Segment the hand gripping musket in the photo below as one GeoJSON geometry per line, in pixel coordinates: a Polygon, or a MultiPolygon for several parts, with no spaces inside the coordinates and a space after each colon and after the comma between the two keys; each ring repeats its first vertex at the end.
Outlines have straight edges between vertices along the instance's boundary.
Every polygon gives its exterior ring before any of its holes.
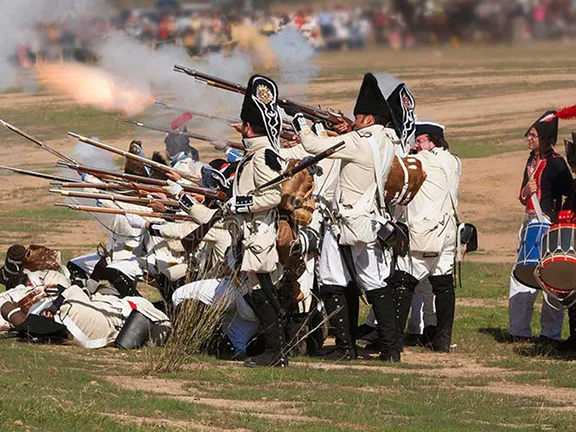
{"type": "Polygon", "coordinates": [[[234,149],[244,150],[244,147],[241,143],[227,140],[220,139],[199,134],[174,130],[167,128],[149,125],[142,122],[129,120],[124,120],[125,125],[126,124],[169,134],[174,134],[184,136],[202,141],[211,142],[220,142],[224,143],[229,147],[236,148],[234,149]]]}
{"type": "Polygon", "coordinates": [[[163,213],[143,212],[127,210],[113,209],[76,205],[64,203],[55,203],[55,206],[62,207],[66,207],[73,210],[94,213],[98,213],[118,215],[122,215],[133,214],[148,218],[161,219],[167,219],[185,221],[190,221],[193,219],[189,216],[179,214],[163,213]]]}
{"type": "Polygon", "coordinates": [[[316,164],[322,160],[327,158],[341,150],[345,147],[345,142],[342,141],[337,144],[322,152],[315,156],[310,158],[286,171],[277,177],[251,191],[248,195],[263,191],[283,183],[298,173],[316,164]]]}
{"type": "Polygon", "coordinates": [[[98,193],[76,192],[57,189],[50,189],[51,194],[52,193],[60,194],[61,196],[70,197],[90,199],[109,201],[115,201],[135,204],[138,205],[149,205],[155,203],[159,203],[169,207],[179,208],[179,201],[167,199],[158,199],[128,196],[116,194],[102,194],[98,193]]]}
{"type": "Polygon", "coordinates": [[[182,177],[195,183],[197,183],[198,179],[186,172],[174,169],[165,165],[140,156],[128,152],[98,141],[86,137],[72,132],[68,132],[68,135],[77,139],[80,141],[124,157],[130,159],[137,161],[165,173],[177,173],[182,177]]]}
{"type": "MultiPolygon", "coordinates": [[[[296,108],[308,119],[314,121],[321,121],[326,123],[329,127],[345,121],[348,125],[352,125],[353,121],[346,117],[341,113],[337,113],[303,104],[287,99],[279,98],[278,103],[282,108],[292,107],[296,108]]],[[[224,80],[214,76],[197,71],[181,65],[174,65],[174,71],[192,76],[198,81],[204,83],[209,86],[218,88],[232,92],[243,94],[246,92],[246,87],[233,82],[224,80]]]]}
{"type": "Polygon", "coordinates": [[[0,124],[4,126],[10,130],[34,143],[50,153],[60,158],[72,163],[79,164],[76,160],[62,153],[50,146],[44,143],[31,135],[8,123],[1,119],[0,120],[0,124]]]}
{"type": "Polygon", "coordinates": [[[79,180],[60,176],[56,176],[27,170],[20,169],[12,167],[0,165],[0,169],[1,169],[28,176],[40,178],[54,181],[63,182],[76,182],[79,180]]]}
{"type": "MultiPolygon", "coordinates": [[[[113,181],[124,186],[128,186],[133,182],[138,183],[134,186],[141,186],[140,184],[150,185],[162,187],[169,185],[168,181],[135,175],[106,170],[98,168],[81,165],[81,166],[60,161],[57,162],[58,166],[63,166],[82,172],[94,175],[97,177],[113,181]],[[124,182],[118,182],[119,179],[126,181],[124,182]]],[[[214,189],[210,189],[188,185],[181,185],[186,192],[193,193],[220,200],[226,200],[227,196],[224,192],[214,189]]]]}

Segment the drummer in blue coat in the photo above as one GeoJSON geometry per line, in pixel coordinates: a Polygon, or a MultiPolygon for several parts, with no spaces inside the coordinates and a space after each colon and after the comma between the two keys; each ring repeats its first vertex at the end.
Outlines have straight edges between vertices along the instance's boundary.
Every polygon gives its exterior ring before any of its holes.
{"type": "MultiPolygon", "coordinates": [[[[558,118],[555,111],[548,111],[533,124],[525,135],[530,151],[520,192],[520,201],[525,207],[525,215],[520,234],[520,241],[518,259],[510,280],[509,309],[509,332],[513,341],[532,338],[531,322],[539,287],[533,274],[540,258],[542,237],[552,223],[556,223],[560,211],[563,205],[563,198],[572,195],[572,176],[564,158],[554,151],[558,133],[558,118]]],[[[561,340],[564,311],[561,305],[555,305],[554,299],[544,301],[542,307],[540,340],[561,340]]]]}

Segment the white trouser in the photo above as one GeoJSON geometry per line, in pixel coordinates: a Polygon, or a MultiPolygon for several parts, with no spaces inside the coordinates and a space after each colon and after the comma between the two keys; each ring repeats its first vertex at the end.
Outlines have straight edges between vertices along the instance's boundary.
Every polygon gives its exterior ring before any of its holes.
{"type": "MultiPolygon", "coordinates": [[[[133,280],[137,280],[143,276],[142,270],[136,257],[132,255],[129,259],[114,261],[106,267],[118,270],[120,271],[133,280]]],[[[90,277],[94,270],[97,263],[101,260],[101,256],[97,253],[93,253],[71,259],[70,261],[79,267],[90,277]]]]}
{"type": "Polygon", "coordinates": [[[425,326],[435,326],[437,322],[435,311],[434,296],[431,285],[427,278],[425,278],[416,286],[415,293],[412,301],[411,310],[411,314],[408,323],[408,333],[415,334],[422,334],[425,326]]]}
{"type": "Polygon", "coordinates": [[[133,280],[138,280],[144,275],[138,261],[138,260],[135,256],[127,260],[114,261],[106,267],[118,270],[133,280]]]}
{"type": "Polygon", "coordinates": [[[93,272],[98,262],[100,261],[101,257],[98,253],[93,253],[74,258],[69,261],[81,268],[87,275],[89,277],[93,272]]]}
{"type": "Polygon", "coordinates": [[[184,301],[189,299],[193,299],[201,302],[209,306],[213,305],[218,299],[224,301],[229,304],[223,326],[226,334],[237,351],[246,352],[246,346],[253,336],[258,332],[259,324],[259,320],[255,317],[253,312],[242,296],[238,295],[236,287],[232,286],[228,278],[223,279],[214,279],[198,281],[182,286],[173,293],[172,300],[175,307],[184,301]]]}
{"type": "MultiPolygon", "coordinates": [[[[358,282],[363,291],[371,291],[382,288],[386,286],[386,279],[390,276],[389,257],[386,256],[387,252],[382,250],[380,246],[376,241],[369,243],[361,243],[357,245],[351,246],[352,257],[358,277],[358,282]]],[[[328,285],[347,286],[351,280],[351,278],[341,255],[337,239],[331,227],[327,227],[323,240],[322,249],[319,266],[319,280],[321,285],[328,285]]]]}
{"type": "Polygon", "coordinates": [[[439,276],[452,274],[455,254],[456,234],[452,229],[447,236],[442,249],[437,257],[424,257],[423,253],[414,252],[404,257],[398,257],[397,268],[410,274],[420,281],[429,276],[439,276]]]}
{"type": "MultiPolygon", "coordinates": [[[[534,289],[522,284],[511,274],[510,281],[509,306],[509,332],[511,336],[528,337],[532,337],[531,322],[534,310],[534,304],[540,290],[534,289]]],[[[564,309],[555,299],[549,298],[552,308],[544,298],[543,302],[540,322],[541,328],[540,336],[556,340],[561,339],[564,314],[564,309]]]]}

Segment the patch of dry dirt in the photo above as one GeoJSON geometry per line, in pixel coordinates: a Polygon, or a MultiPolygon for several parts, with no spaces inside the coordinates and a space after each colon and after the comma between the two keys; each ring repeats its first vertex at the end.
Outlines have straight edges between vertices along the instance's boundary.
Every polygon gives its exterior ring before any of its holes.
{"type": "Polygon", "coordinates": [[[142,426],[162,426],[171,428],[178,430],[194,430],[202,432],[217,432],[221,431],[232,432],[250,432],[250,430],[237,428],[231,429],[211,426],[198,422],[160,418],[156,418],[137,416],[133,416],[125,414],[111,413],[100,413],[103,415],[126,424],[142,426]]]}

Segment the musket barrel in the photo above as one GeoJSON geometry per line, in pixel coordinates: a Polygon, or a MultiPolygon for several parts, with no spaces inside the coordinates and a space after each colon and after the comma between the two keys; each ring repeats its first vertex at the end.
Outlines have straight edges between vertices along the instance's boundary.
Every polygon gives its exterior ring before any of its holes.
{"type": "Polygon", "coordinates": [[[103,194],[95,193],[77,192],[55,189],[51,189],[49,192],[59,194],[62,196],[109,201],[115,201],[138,204],[148,205],[157,202],[167,206],[179,208],[179,202],[174,200],[167,200],[128,196],[113,194],[103,194]]]}
{"type": "Polygon", "coordinates": [[[88,212],[93,213],[99,213],[121,215],[133,214],[148,218],[169,219],[175,220],[188,221],[192,220],[190,216],[178,214],[144,212],[125,210],[104,208],[100,207],[95,207],[76,205],[72,205],[65,203],[55,203],[55,206],[63,207],[67,207],[73,210],[88,212]]]}
{"type": "Polygon", "coordinates": [[[68,161],[73,163],[80,164],[72,158],[62,153],[50,146],[44,143],[40,140],[25,132],[13,125],[1,119],[0,120],[0,124],[13,132],[34,143],[50,153],[60,158],[68,161]]]}
{"type": "Polygon", "coordinates": [[[32,171],[20,169],[12,167],[0,165],[0,169],[2,169],[16,173],[33,177],[35,177],[54,181],[71,182],[75,182],[78,180],[60,176],[56,176],[32,171]]]}
{"type": "Polygon", "coordinates": [[[134,126],[141,127],[147,129],[170,134],[174,134],[188,137],[194,139],[196,139],[207,142],[221,142],[225,143],[229,147],[244,150],[244,146],[240,143],[232,141],[220,139],[199,134],[195,133],[179,131],[166,128],[149,125],[142,122],[130,120],[124,120],[124,123],[134,126]]]}
{"type": "Polygon", "coordinates": [[[180,171],[162,164],[128,152],[86,137],[72,132],[68,132],[68,135],[88,144],[111,152],[122,156],[129,159],[135,160],[163,172],[176,172],[182,177],[195,183],[197,183],[198,179],[186,172],[180,171]]]}
{"type": "Polygon", "coordinates": [[[345,147],[345,142],[343,140],[337,144],[322,152],[306,161],[299,164],[275,178],[255,189],[248,195],[265,190],[278,185],[284,182],[298,173],[319,162],[331,156],[345,147]]]}

